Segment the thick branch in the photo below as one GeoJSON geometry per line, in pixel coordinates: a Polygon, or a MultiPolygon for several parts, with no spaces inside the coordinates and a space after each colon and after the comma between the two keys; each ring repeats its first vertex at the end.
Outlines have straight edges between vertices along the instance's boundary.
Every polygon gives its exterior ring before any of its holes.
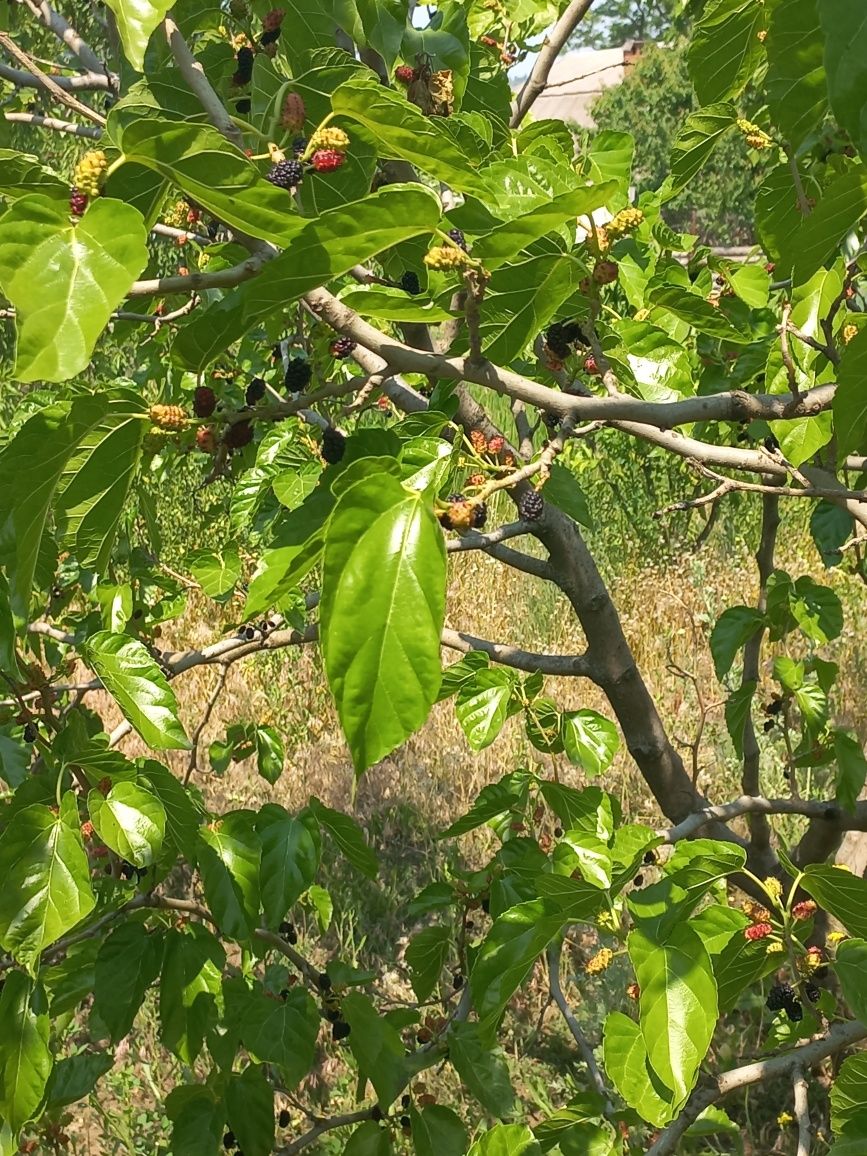
{"type": "MultiPolygon", "coordinates": [[[[105,74],[85,73],[70,77],[59,76],[51,78],[56,87],[66,93],[78,91],[111,91],[111,84],[109,78],[105,74]]],[[[46,87],[40,74],[33,72],[16,69],[0,62],[0,78],[7,80],[19,88],[42,88],[46,87]]]]}
{"type": "Polygon", "coordinates": [[[90,139],[98,139],[102,134],[101,129],[28,112],[6,112],[3,117],[7,122],[24,123],[54,131],[90,139]]]}
{"type": "Polygon", "coordinates": [[[194,58],[178,26],[170,14],[164,20],[166,37],[182,78],[198,100],[212,124],[230,141],[243,150],[243,137],[241,132],[233,122],[222,102],[208,80],[201,65],[194,58]]]}
{"type": "Polygon", "coordinates": [[[669,844],[691,837],[704,826],[711,823],[726,823],[743,815],[756,814],[770,815],[781,814],[802,815],[821,822],[839,825],[841,829],[867,831],[867,801],[857,803],[853,813],[845,811],[833,802],[788,798],[769,799],[759,796],[742,796],[728,803],[708,806],[688,816],[676,825],[660,832],[669,844]]]}
{"type": "MultiPolygon", "coordinates": [[[[107,73],[104,64],[89,45],[61,14],[55,11],[46,0],[25,0],[27,6],[58,39],[77,56],[86,70],[96,73],[107,73]]],[[[117,87],[117,77],[110,77],[113,83],[113,87],[117,87]]]]}
{"type": "Polygon", "coordinates": [[[586,656],[580,655],[564,656],[530,652],[476,637],[466,632],[446,629],[442,632],[441,641],[443,646],[466,653],[473,650],[482,651],[489,655],[495,662],[531,673],[538,671],[550,675],[591,677],[591,668],[586,656]]]}
{"type": "Polygon", "coordinates": [[[678,1151],[678,1142],[688,1128],[706,1108],[738,1089],[782,1075],[788,1075],[799,1069],[805,1069],[867,1037],[867,1027],[857,1020],[846,1024],[834,1026],[826,1036],[799,1046],[789,1052],[732,1070],[719,1076],[712,1087],[694,1092],[677,1119],[668,1126],[647,1152],[647,1156],[667,1156],[678,1151]]]}
{"type": "Polygon", "coordinates": [[[316,1142],[323,1135],[338,1128],[345,1127],[372,1119],[371,1110],[363,1110],[319,1120],[312,1128],[292,1142],[275,1150],[275,1156],[293,1156],[316,1142]]]}

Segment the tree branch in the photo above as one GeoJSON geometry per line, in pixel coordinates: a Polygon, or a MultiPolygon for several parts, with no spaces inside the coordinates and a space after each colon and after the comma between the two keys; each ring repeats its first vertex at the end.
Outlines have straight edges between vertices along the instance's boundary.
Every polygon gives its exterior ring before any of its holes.
{"type": "Polygon", "coordinates": [[[605,1116],[614,1116],[615,1109],[601,1072],[596,1061],[594,1053],[566,999],[561,986],[560,975],[561,945],[559,943],[550,945],[546,952],[549,986],[551,994],[576,1044],[587,1067],[592,1083],[605,1103],[605,1116]]]}
{"type": "MultiPolygon", "coordinates": [[[[0,44],[6,51],[27,68],[29,72],[18,74],[33,81],[32,87],[44,88],[61,103],[101,126],[106,124],[105,118],[70,94],[68,90],[77,87],[82,88],[89,87],[83,84],[75,85],[74,81],[80,81],[82,77],[62,78],[52,78],[43,71],[31,56],[18,47],[8,34],[0,31],[0,44]],[[59,83],[66,79],[67,84],[59,83]]],[[[17,74],[15,69],[7,69],[5,65],[0,65],[0,75],[17,83],[9,73],[17,74]]],[[[107,78],[100,78],[107,80],[103,87],[108,88],[107,78]]]]}
{"type": "Polygon", "coordinates": [[[96,74],[105,73],[112,82],[112,87],[117,88],[118,78],[110,75],[104,64],[90,46],[68,22],[63,16],[54,10],[46,0],[23,0],[31,12],[78,58],[85,69],[96,74]]]}
{"type": "Polygon", "coordinates": [[[99,139],[102,134],[101,129],[28,112],[6,112],[3,117],[7,122],[18,123],[24,123],[58,132],[90,139],[99,139]]]}
{"type": "Polygon", "coordinates": [[[275,1156],[292,1156],[313,1144],[323,1135],[338,1128],[343,1127],[373,1119],[371,1109],[358,1111],[319,1120],[312,1128],[297,1139],[275,1150],[275,1156]]]}
{"type": "Polygon", "coordinates": [[[479,638],[466,632],[446,629],[442,631],[441,642],[445,647],[466,653],[473,650],[482,651],[499,664],[508,666],[531,673],[538,672],[551,675],[591,677],[591,667],[585,655],[562,656],[531,652],[479,638]]]}
{"type": "Polygon", "coordinates": [[[164,25],[166,38],[182,78],[198,100],[212,124],[229,140],[243,150],[243,136],[240,130],[234,123],[222,102],[208,80],[201,65],[196,61],[173,17],[169,14],[165,17],[164,25]]]}
{"type": "Polygon", "coordinates": [[[841,1025],[835,1025],[826,1036],[798,1046],[792,1051],[732,1070],[717,1077],[713,1087],[695,1091],[678,1117],[663,1132],[647,1152],[647,1156],[669,1156],[677,1151],[677,1144],[690,1125],[698,1118],[705,1109],[736,1090],[777,1076],[790,1074],[798,1069],[805,1069],[867,1037],[867,1027],[857,1020],[841,1025]]]}
{"type": "Polygon", "coordinates": [[[674,826],[659,832],[668,844],[692,837],[700,829],[710,823],[727,823],[734,819],[747,814],[762,814],[766,815],[785,814],[802,815],[819,821],[841,825],[841,829],[867,831],[867,800],[857,803],[853,813],[845,811],[833,802],[787,798],[770,799],[759,796],[748,796],[744,795],[726,804],[710,805],[690,815],[674,826]]]}
{"type": "Polygon", "coordinates": [[[547,80],[554,62],[579,23],[590,9],[594,0],[571,0],[561,17],[548,35],[535,63],[531,73],[514,102],[510,122],[510,128],[517,128],[547,85],[547,80]]]}

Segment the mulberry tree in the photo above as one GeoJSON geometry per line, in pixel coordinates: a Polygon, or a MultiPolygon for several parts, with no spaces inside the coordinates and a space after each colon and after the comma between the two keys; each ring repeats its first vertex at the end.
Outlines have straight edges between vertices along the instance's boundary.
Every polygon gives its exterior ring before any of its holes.
{"type": "MultiPolygon", "coordinates": [[[[0,277],[10,366],[0,458],[0,756],[6,789],[0,814],[0,1143],[3,1153],[65,1150],[79,1102],[101,1096],[119,1048],[151,1007],[178,1080],[166,1095],[163,1152],[346,1152],[631,1154],[758,1150],[744,1090],[775,1080],[776,1152],[855,1154],[867,1146],[867,881],[833,862],[846,832],[867,831],[864,752],[839,718],[833,643],[844,627],[833,587],[776,565],[781,508],[805,508],[822,559],[862,577],[867,509],[867,330],[864,313],[867,122],[867,22],[846,0],[715,0],[692,26],[688,54],[698,105],[678,131],[663,187],[630,201],[632,137],[607,130],[580,152],[566,125],[533,117],[551,67],[593,0],[452,0],[419,8],[405,0],[179,2],[116,0],[55,11],[46,0],[23,0],[0,35],[7,143],[0,172],[0,277]],[[448,699],[472,753],[519,725],[539,758],[491,783],[441,836],[453,842],[480,828],[490,855],[479,869],[443,873],[411,901],[399,1000],[381,975],[354,967],[327,936],[331,905],[322,853],[341,855],[358,876],[377,878],[377,849],[345,806],[222,808],[202,792],[200,740],[232,664],[315,646],[357,777],[393,753],[448,699]],[[713,514],[734,500],[757,513],[756,569],[707,636],[741,793],[725,798],[694,762],[685,767],[585,538],[595,513],[579,483],[582,462],[640,453],[680,461],[678,508],[713,514]],[[449,556],[475,550],[553,590],[582,641],[577,653],[531,652],[520,637],[481,638],[446,623],[449,556]],[[754,205],[760,247],[740,263],[673,231],[665,217],[724,137],[739,134],[768,170],[754,205]],[[527,1101],[502,1050],[528,985],[542,986],[558,1013],[572,1075],[565,1094],[527,1101]],[[166,650],[161,628],[180,615],[191,580],[234,622],[198,649],[166,650]],[[197,494],[228,494],[224,537],[213,550],[196,543],[193,506],[170,504],[171,480],[193,462],[197,494]],[[619,747],[632,760],[658,816],[652,826],[627,820],[605,777],[619,747]],[[576,1013],[583,989],[617,960],[627,979],[591,1031],[576,1013]],[[308,1078],[325,1057],[351,1088],[339,1112],[322,1113],[308,1078]],[[191,670],[215,669],[216,690],[191,719],[175,693],[191,670]],[[556,676],[600,691],[606,710],[566,709],[550,686],[556,676]],[[318,913],[325,949],[297,928],[304,909],[318,913]],[[735,1029],[753,1051],[734,1060],[717,1042],[735,1029]],[[187,543],[181,564],[163,564],[168,531],[187,543]],[[526,56],[529,78],[512,93],[507,72],[526,56]],[[109,700],[124,719],[113,728],[96,706],[109,700]],[[581,939],[595,945],[578,976],[581,939]]],[[[250,757],[276,793],[291,737],[256,719],[229,726],[208,753],[214,769],[250,757]]]]}

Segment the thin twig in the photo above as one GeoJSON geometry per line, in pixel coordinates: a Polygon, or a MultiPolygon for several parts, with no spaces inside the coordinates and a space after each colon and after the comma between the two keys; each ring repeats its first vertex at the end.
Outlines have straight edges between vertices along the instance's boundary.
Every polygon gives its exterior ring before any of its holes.
{"type": "Polygon", "coordinates": [[[78,100],[67,92],[42,70],[32,57],[21,49],[8,34],[0,31],[0,45],[25,67],[33,76],[39,86],[44,88],[63,104],[89,119],[98,125],[104,126],[106,122],[104,117],[78,100]]]}
{"type": "Polygon", "coordinates": [[[97,139],[103,134],[99,128],[79,124],[33,113],[23,112],[6,112],[3,117],[7,122],[28,124],[58,132],[90,139],[97,139]]]}
{"type": "Polygon", "coordinates": [[[605,1116],[614,1116],[615,1108],[592,1049],[566,999],[561,986],[560,975],[561,945],[557,943],[549,946],[546,953],[549,985],[550,992],[576,1044],[587,1067],[592,1083],[603,1100],[605,1116]]]}
{"type": "Polygon", "coordinates": [[[789,323],[792,307],[791,302],[786,301],[783,306],[781,323],[778,329],[780,335],[781,355],[786,370],[790,391],[794,399],[800,399],[800,393],[797,382],[797,370],[791,352],[788,339],[789,331],[789,323]]]}
{"type": "Polygon", "coordinates": [[[190,754],[187,767],[183,779],[183,785],[187,786],[193,774],[197,768],[198,746],[203,732],[212,714],[218,700],[224,689],[229,669],[228,665],[222,665],[219,670],[217,681],[206,705],[203,715],[190,740],[192,748],[190,754]]]}
{"type": "Polygon", "coordinates": [[[809,1156],[810,1152],[813,1133],[809,1114],[808,1087],[803,1066],[799,1064],[793,1069],[794,1112],[798,1127],[798,1144],[796,1156],[809,1156]]]}

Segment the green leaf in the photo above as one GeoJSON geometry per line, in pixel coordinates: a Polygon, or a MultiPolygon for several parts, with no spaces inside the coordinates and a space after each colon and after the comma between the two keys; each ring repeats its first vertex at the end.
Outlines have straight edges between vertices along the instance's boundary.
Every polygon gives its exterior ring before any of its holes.
{"type": "Polygon", "coordinates": [[[486,357],[495,362],[507,362],[519,354],[558,312],[562,304],[576,293],[587,273],[584,263],[571,254],[545,253],[498,268],[489,282],[482,315],[481,333],[486,357]]]}
{"type": "Polygon", "coordinates": [[[273,929],[279,925],[290,908],[314,881],[320,860],[320,827],[310,811],[304,812],[297,818],[291,816],[279,805],[266,805],[260,812],[256,822],[262,848],[260,871],[261,899],[266,925],[273,929]]]}
{"type": "Polygon", "coordinates": [[[852,515],[846,510],[829,501],[821,500],[814,507],[810,520],[810,533],[825,566],[830,568],[839,565],[842,560],[841,547],[852,537],[854,526],[852,515]]]}
{"type": "Polygon", "coordinates": [[[867,941],[861,938],[847,940],[838,945],[835,958],[834,971],[839,981],[845,999],[853,1016],[863,1022],[867,1022],[867,941]]]}
{"type": "Polygon", "coordinates": [[[218,601],[224,600],[231,594],[241,575],[241,564],[237,546],[233,542],[220,551],[199,550],[192,553],[188,559],[192,575],[208,596],[218,601]]]}
{"type": "Polygon", "coordinates": [[[564,748],[562,733],[563,729],[562,715],[554,700],[546,696],[535,696],[524,709],[526,734],[533,746],[545,754],[556,754],[562,752],[564,748]]]}
{"type": "Polygon", "coordinates": [[[108,1029],[112,1043],[117,1043],[130,1032],[145,995],[159,973],[163,955],[163,940],[161,935],[148,932],[142,924],[126,923],[112,931],[100,946],[95,965],[94,1005],[98,1014],[108,1029]]]}
{"type": "Polygon", "coordinates": [[[681,286],[654,278],[649,282],[646,295],[648,302],[659,306],[702,333],[737,344],[743,344],[751,340],[749,333],[735,328],[728,320],[721,310],[713,307],[705,298],[681,286]]]}
{"type": "Polygon", "coordinates": [[[608,353],[609,359],[622,363],[627,374],[634,379],[639,395],[648,401],[673,401],[693,392],[692,371],[688,356],[682,345],[657,326],[625,319],[617,323],[614,328],[622,344],[608,353]]]}
{"type": "Polygon", "coordinates": [[[867,13],[853,9],[843,0],[818,0],[817,6],[825,41],[825,67],[829,98],[836,121],[849,135],[863,157],[867,158],[867,35],[867,13]]]}
{"type": "Polygon", "coordinates": [[[416,1156],[463,1156],[467,1149],[468,1139],[466,1129],[460,1118],[449,1108],[434,1104],[425,1106],[419,1111],[413,1106],[410,1112],[412,1139],[416,1156]]]}
{"type": "Polygon", "coordinates": [[[801,882],[804,889],[816,900],[819,905],[841,922],[849,933],[860,938],[867,938],[867,880],[855,876],[845,868],[818,864],[807,865],[801,882]]]}
{"type": "Polygon", "coordinates": [[[114,1066],[114,1057],[109,1053],[82,1052],[58,1061],[53,1068],[46,1090],[47,1107],[54,1109],[71,1104],[83,1099],[91,1093],[100,1078],[114,1066]]]}
{"type": "Polygon", "coordinates": [[[556,461],[551,466],[549,477],[544,489],[544,499],[551,502],[580,525],[589,529],[593,529],[593,519],[585,493],[580,487],[574,474],[569,468],[556,461]]]}
{"type": "Polygon", "coordinates": [[[511,673],[501,669],[482,668],[460,687],[455,706],[456,717],[472,750],[479,751],[490,745],[498,736],[511,712],[509,708],[516,688],[516,678],[511,673]]]}
{"type": "Polygon", "coordinates": [[[647,1049],[648,1063],[663,1084],[672,1091],[677,1102],[682,1103],[691,1091],[710,1042],[718,1018],[717,991],[710,958],[700,939],[688,925],[680,924],[669,934],[665,943],[657,944],[638,929],[629,934],[628,948],[640,989],[640,1025],[647,1049]]]}
{"type": "Polygon", "coordinates": [[[736,755],[739,759],[743,757],[744,731],[747,723],[751,716],[752,704],[757,686],[755,680],[746,681],[727,698],[725,705],[725,715],[726,725],[734,747],[736,755]]]}
{"type": "Polygon", "coordinates": [[[588,776],[596,776],[607,769],[619,747],[620,741],[616,726],[592,709],[563,712],[561,723],[561,732],[564,750],[573,765],[580,766],[588,776]]]}
{"type": "Polygon", "coordinates": [[[147,263],[146,230],[140,214],[131,206],[102,196],[91,203],[83,216],[71,222],[67,208],[41,194],[20,198],[0,219],[0,287],[16,309],[17,344],[15,374],[19,381],[65,381],[86,369],[97,340],[115,310],[147,263]]]}
{"type": "Polygon", "coordinates": [[[101,679],[105,688],[114,699],[126,718],[146,743],[154,749],[190,749],[190,745],[179,719],[176,698],[161,670],[142,643],[126,635],[102,631],[90,636],[82,648],[82,657],[101,679]]]}
{"type": "Polygon", "coordinates": [[[344,305],[356,312],[361,316],[384,320],[435,324],[450,320],[453,314],[423,298],[409,297],[402,290],[378,287],[369,289],[353,288],[341,294],[340,298],[344,305]]]}
{"type": "Polygon", "coordinates": [[[516,256],[542,237],[559,229],[564,225],[603,206],[617,191],[616,181],[581,187],[554,197],[547,203],[539,205],[501,225],[473,242],[472,257],[483,261],[486,269],[491,270],[516,256]]]}
{"type": "MultiPolygon", "coordinates": [[[[850,1056],[842,1063],[830,1092],[831,1122],[834,1132],[844,1134],[852,1128],[857,1142],[863,1148],[863,1135],[857,1135],[865,1122],[864,1115],[867,1098],[867,1054],[863,1053],[850,1056]]],[[[857,1149],[853,1148],[846,1156],[857,1156],[857,1149]]],[[[832,1151],[836,1155],[839,1144],[832,1151]]]]}
{"type": "Polygon", "coordinates": [[[710,647],[717,678],[721,681],[729,671],[738,652],[764,623],[764,616],[755,608],[744,606],[735,606],[728,609],[718,618],[710,636],[710,647]]]}
{"type": "Polygon", "coordinates": [[[407,946],[405,953],[406,962],[410,970],[410,978],[417,1000],[421,1003],[425,1002],[437,987],[442,971],[449,954],[452,936],[450,929],[443,926],[431,926],[414,935],[407,946]]]}
{"type": "Polygon", "coordinates": [[[734,106],[726,103],[714,103],[688,115],[673,144],[670,159],[670,195],[674,196],[683,190],[692,179],[703,167],[713,152],[722,136],[735,124],[737,117],[734,106]]]}
{"type": "Polygon", "coordinates": [[[276,1001],[260,992],[252,993],[245,1002],[240,1027],[241,1040],[246,1048],[260,1061],[279,1065],[290,1088],[295,1087],[308,1073],[313,1065],[320,1020],[316,1005],[310,995],[304,990],[292,988],[286,997],[276,1001]]]}
{"type": "Polygon", "coordinates": [[[36,1114],[52,1070],[53,1058],[49,1045],[50,1023],[48,1015],[33,1009],[34,985],[24,973],[14,969],[7,972],[0,1000],[0,1114],[17,1135],[24,1124],[36,1114]]]}
{"type": "Polygon", "coordinates": [[[58,815],[44,804],[32,804],[17,812],[0,837],[0,872],[4,881],[0,896],[0,945],[27,968],[34,968],[41,952],[86,917],[96,904],[90,880],[90,869],[80,833],[77,805],[73,794],[68,792],[58,815]]]}
{"type": "Polygon", "coordinates": [[[810,280],[817,271],[836,257],[840,247],[867,211],[867,171],[862,164],[834,177],[825,189],[819,201],[809,215],[803,218],[796,231],[788,238],[781,255],[779,272],[782,276],[791,271],[794,285],[800,286],[810,280]]]}
{"type": "Polygon", "coordinates": [[[863,451],[867,443],[867,327],[860,330],[856,337],[845,346],[837,370],[837,386],[832,403],[837,444],[838,461],[843,461],[848,454],[863,451]]]}
{"type": "Polygon", "coordinates": [[[529,975],[536,960],[567,922],[568,916],[554,903],[544,898],[519,904],[506,911],[494,921],[474,960],[470,976],[470,984],[474,1005],[481,1021],[492,1021],[500,1014],[514,993],[529,975]]]}
{"type": "Polygon", "coordinates": [[[287,246],[299,232],[301,221],[285,191],[265,180],[252,162],[217,130],[207,125],[179,122],[152,116],[135,119],[125,124],[115,121],[116,137],[126,160],[138,163],[156,172],[177,186],[188,196],[227,224],[252,236],[287,246]]]}
{"type": "Polygon", "coordinates": [[[199,1055],[206,1033],[217,1023],[218,1010],[217,1001],[221,994],[221,974],[226,961],[225,953],[219,941],[201,924],[190,923],[182,932],[174,930],[168,932],[159,990],[159,1008],[162,1044],[190,1067],[199,1055]]]}
{"type": "Polygon", "coordinates": [[[528,778],[524,772],[512,772],[498,781],[483,788],[469,811],[453,823],[441,834],[440,838],[453,838],[477,828],[492,819],[509,811],[518,811],[526,805],[528,794],[528,778]]]}
{"type": "Polygon", "coordinates": [[[268,726],[260,726],[255,728],[255,736],[258,774],[273,786],[282,774],[285,760],[285,754],[282,739],[276,728],[268,726]]]}
{"type": "Polygon", "coordinates": [[[615,824],[620,820],[620,809],[615,800],[597,787],[588,787],[580,791],[549,780],[542,780],[539,785],[542,796],[567,829],[578,828],[597,835],[607,843],[614,834],[615,824]]]}
{"type": "Polygon", "coordinates": [[[843,610],[839,596],[828,586],[816,582],[807,575],[803,575],[795,581],[789,600],[791,612],[804,635],[814,643],[824,644],[839,636],[843,627],[843,610]]]}
{"type": "Polygon", "coordinates": [[[604,1025],[603,1050],[605,1070],[621,1097],[647,1121],[657,1127],[662,1127],[672,1119],[674,1114],[672,1103],[659,1094],[659,1081],[652,1081],[648,1066],[646,1044],[640,1028],[633,1020],[620,1011],[612,1011],[607,1015],[604,1025]]]}
{"type": "Polygon", "coordinates": [[[338,23],[357,45],[374,49],[383,59],[387,73],[391,73],[394,62],[400,50],[407,22],[405,6],[402,0],[339,0],[335,6],[335,13],[338,23]]]}
{"type": "Polygon", "coordinates": [[[13,617],[19,627],[28,621],[33,582],[44,532],[54,495],[68,460],[87,433],[100,422],[106,410],[105,398],[82,396],[69,403],[60,403],[41,410],[29,418],[0,452],[0,561],[5,565],[9,586],[9,602],[13,617]]]}
{"type": "Polygon", "coordinates": [[[224,1111],[222,1101],[215,1098],[211,1090],[201,1085],[181,1085],[174,1088],[165,1099],[166,1114],[172,1122],[171,1145],[173,1152],[182,1152],[187,1156],[212,1156],[217,1149],[223,1129],[224,1111]]]}
{"type": "Polygon", "coordinates": [[[390,1131],[374,1121],[369,1120],[360,1124],[350,1135],[343,1150],[343,1156],[390,1156],[393,1150],[393,1146],[390,1131]]]}
{"type": "Polygon", "coordinates": [[[196,856],[208,907],[221,930],[228,937],[243,940],[249,939],[256,926],[259,907],[259,879],[261,843],[252,823],[250,812],[237,811],[224,814],[216,823],[199,829],[196,856]]]}
{"type": "Polygon", "coordinates": [[[73,550],[79,564],[106,573],[118,524],[128,501],[138,469],[142,441],[148,425],[135,413],[142,408],[138,394],[125,390],[108,400],[108,412],[104,420],[83,438],[77,450],[68,461],[60,484],[55,513],[62,540],[73,550]]]}
{"type": "Polygon", "coordinates": [[[690,918],[690,927],[698,935],[709,955],[716,956],[721,954],[735,935],[743,931],[749,922],[742,912],[720,903],[710,903],[690,918]]]}
{"type": "Polygon", "coordinates": [[[106,797],[97,789],[88,794],[88,810],[95,829],[101,840],[120,857],[138,867],[150,867],[159,856],[165,834],[166,814],[163,805],[155,795],[130,782],[120,782],[113,785],[106,797]]]}
{"type": "Polygon", "coordinates": [[[856,804],[867,778],[867,763],[860,743],[857,738],[838,729],[834,734],[834,753],[838,765],[835,798],[839,805],[850,814],[854,814],[856,804]]]}
{"type": "Polygon", "coordinates": [[[349,1044],[362,1076],[369,1080],[375,1090],[380,1107],[385,1111],[394,1101],[405,1087],[409,1074],[404,1059],[405,1051],[399,1032],[380,1015],[367,997],[357,992],[352,992],[342,1000],[342,1015],[350,1027],[349,1044]]]}
{"type": "Polygon", "coordinates": [[[772,13],[765,46],[768,62],[765,89],[772,118],[790,144],[796,147],[821,124],[827,109],[827,92],[823,58],[824,44],[814,0],[788,0],[785,4],[776,6],[772,13]]]}
{"type": "Polygon", "coordinates": [[[361,480],[340,494],[326,532],[320,611],[322,649],[326,673],[358,775],[392,751],[424,723],[437,696],[441,680],[440,637],[444,618],[446,565],[442,531],[430,507],[418,493],[407,492],[395,478],[387,475],[361,480]]]}
{"type": "Polygon", "coordinates": [[[141,764],[143,776],[162,803],[166,813],[166,833],[180,853],[189,858],[193,857],[196,832],[201,820],[201,813],[184,787],[167,768],[153,760],[143,760],[141,764]]]}
{"type": "Polygon", "coordinates": [[[375,135],[382,156],[403,159],[458,191],[486,199],[492,192],[485,177],[469,165],[462,150],[437,118],[427,117],[403,95],[383,86],[370,76],[358,76],[343,83],[332,93],[332,107],[335,114],[358,122],[375,135]]]}
{"type": "Polygon", "coordinates": [[[695,27],[688,51],[689,73],[701,105],[737,97],[749,81],[762,54],[762,45],[758,35],[764,20],[763,8],[749,0],[721,0],[702,14],[695,27]]]}
{"type": "Polygon", "coordinates": [[[225,1095],[227,1122],[245,1156],[270,1156],[273,1150],[275,1129],[273,1089],[261,1066],[250,1063],[240,1075],[231,1074],[227,1083],[225,1095]]]}
{"type": "Polygon", "coordinates": [[[326,806],[315,797],[311,797],[308,805],[311,812],[318,822],[331,836],[348,862],[357,870],[369,878],[376,878],[379,868],[376,853],[368,846],[361,828],[350,816],[326,806]]]}
{"type": "Polygon", "coordinates": [[[151,35],[164,18],[171,5],[171,0],[106,0],[109,7],[114,13],[125,55],[136,71],[144,73],[144,55],[151,35]]]}
{"type": "MultiPolygon", "coordinates": [[[[618,191],[624,195],[628,194],[635,150],[635,138],[631,133],[605,129],[593,134],[586,151],[592,177],[595,182],[613,179],[616,183],[618,191]]],[[[562,123],[554,120],[551,124],[562,129],[562,123]]]]}
{"type": "Polygon", "coordinates": [[[491,1115],[500,1118],[510,1115],[514,1109],[515,1095],[510,1080],[508,1067],[502,1051],[499,1047],[491,1048],[483,1038],[478,1023],[464,1022],[453,1022],[448,1035],[449,1058],[458,1075],[470,1092],[491,1115]]]}
{"type": "Polygon", "coordinates": [[[541,1149],[532,1132],[524,1124],[496,1124],[481,1136],[469,1149],[468,1156],[540,1156],[541,1149]]]}

